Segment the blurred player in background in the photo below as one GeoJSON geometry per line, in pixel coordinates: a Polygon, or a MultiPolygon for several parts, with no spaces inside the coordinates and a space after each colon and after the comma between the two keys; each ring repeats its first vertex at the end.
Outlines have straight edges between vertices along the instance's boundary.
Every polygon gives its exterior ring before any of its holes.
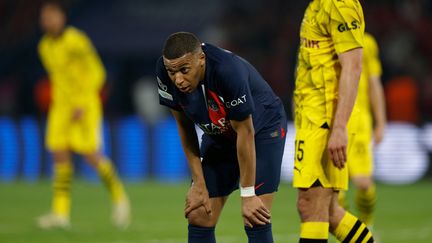
{"type": "Polygon", "coordinates": [[[300,32],[300,44],[294,96],[296,137],[293,186],[298,188],[298,196],[297,207],[301,218],[300,238],[299,242],[328,242],[329,230],[340,242],[375,242],[367,226],[339,205],[338,194],[340,190],[348,190],[348,170],[346,165],[348,145],[348,135],[347,126],[355,102],[362,66],[363,38],[365,25],[362,8],[358,0],[312,0],[305,12],[300,32]]]}
{"type": "MultiPolygon", "coordinates": [[[[375,208],[376,198],[376,191],[375,184],[373,180],[373,151],[372,146],[379,144],[382,140],[386,123],[386,118],[384,94],[381,79],[382,70],[378,50],[378,46],[374,38],[366,32],[364,36],[363,59],[362,74],[360,80],[356,102],[354,108],[359,110],[359,115],[349,121],[348,130],[355,132],[355,136],[350,146],[351,148],[348,155],[348,166],[350,178],[356,188],[355,204],[358,212],[359,219],[363,221],[370,229],[373,224],[373,213],[375,208]],[[372,138],[374,142],[372,145],[372,138]]],[[[341,191],[339,197],[340,205],[347,207],[347,203],[345,197],[345,192],[341,191]]]]}
{"type": "Polygon", "coordinates": [[[72,152],[82,155],[91,166],[95,168],[111,195],[113,206],[112,218],[115,225],[123,229],[129,224],[130,216],[129,201],[122,184],[118,177],[111,161],[101,153],[101,143],[102,137],[101,132],[102,106],[99,94],[105,80],[105,69],[90,40],[83,32],[73,27],[66,26],[66,16],[63,8],[58,2],[47,2],[41,7],[40,23],[45,34],[41,40],[38,48],[41,60],[49,76],[52,86],[52,101],[49,108],[46,136],[46,147],[52,154],[54,159],[53,174],[53,187],[52,210],[48,215],[41,216],[38,220],[38,225],[42,228],[66,228],[70,226],[71,188],[71,183],[73,175],[73,165],[71,159],[72,152]]]}
{"type": "Polygon", "coordinates": [[[230,52],[206,43],[201,43],[195,35],[185,32],[179,32],[171,35],[165,43],[162,56],[157,62],[156,74],[158,79],[160,103],[169,107],[176,120],[184,152],[188,161],[193,182],[186,197],[184,213],[188,220],[188,243],[215,243],[215,227],[228,196],[239,187],[245,228],[250,243],[266,243],[273,242],[271,226],[271,208],[273,199],[279,184],[287,121],[282,103],[254,67],[245,60],[230,52]],[[199,126],[204,132],[200,151],[195,125],[199,126]]]}

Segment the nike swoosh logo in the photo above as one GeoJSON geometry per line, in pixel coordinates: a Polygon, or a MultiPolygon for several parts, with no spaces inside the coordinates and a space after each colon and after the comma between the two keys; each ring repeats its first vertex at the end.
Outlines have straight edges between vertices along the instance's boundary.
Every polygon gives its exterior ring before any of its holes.
{"type": "Polygon", "coordinates": [[[255,190],[257,190],[258,189],[266,183],[263,182],[255,186],[255,190]]]}

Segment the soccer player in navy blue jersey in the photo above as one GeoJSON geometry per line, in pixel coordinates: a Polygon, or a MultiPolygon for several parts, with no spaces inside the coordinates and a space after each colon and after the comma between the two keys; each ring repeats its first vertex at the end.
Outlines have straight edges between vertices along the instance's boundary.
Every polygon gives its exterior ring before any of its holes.
{"type": "Polygon", "coordinates": [[[162,56],[157,62],[156,71],[160,104],[169,107],[176,120],[184,152],[188,162],[192,178],[192,184],[187,194],[184,212],[189,224],[188,239],[189,243],[204,242],[215,242],[214,230],[223,207],[229,195],[240,186],[241,208],[246,232],[250,243],[262,243],[273,242],[271,227],[271,206],[280,181],[280,173],[286,133],[286,117],[282,103],[266,82],[252,65],[240,57],[228,51],[206,43],[201,43],[193,33],[179,32],[169,36],[165,43],[162,56]],[[204,131],[200,148],[195,128],[195,124],[204,131]]]}

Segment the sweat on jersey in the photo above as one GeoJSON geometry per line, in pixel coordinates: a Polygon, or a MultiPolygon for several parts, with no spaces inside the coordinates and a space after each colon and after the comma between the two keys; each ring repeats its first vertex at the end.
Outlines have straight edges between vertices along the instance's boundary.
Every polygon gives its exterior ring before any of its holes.
{"type": "Polygon", "coordinates": [[[208,140],[224,145],[235,146],[236,136],[229,120],[242,120],[252,115],[256,139],[263,139],[278,136],[274,132],[280,124],[284,112],[282,102],[274,93],[267,83],[253,66],[245,60],[233,53],[207,43],[202,43],[202,49],[206,56],[205,77],[192,93],[182,93],[170,79],[163,63],[163,57],[159,58],[156,65],[156,71],[160,104],[175,110],[184,112],[204,132],[203,141],[208,140]]]}

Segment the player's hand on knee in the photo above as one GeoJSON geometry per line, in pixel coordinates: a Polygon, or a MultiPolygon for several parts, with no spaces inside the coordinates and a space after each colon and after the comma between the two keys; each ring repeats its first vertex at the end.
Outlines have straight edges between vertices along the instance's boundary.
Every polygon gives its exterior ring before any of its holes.
{"type": "Polygon", "coordinates": [[[252,197],[242,197],[242,217],[243,215],[245,225],[249,227],[253,227],[253,225],[264,225],[270,223],[271,216],[270,212],[265,206],[262,202],[259,197],[255,196],[250,196],[252,197]]]}
{"type": "Polygon", "coordinates": [[[184,208],[185,217],[187,218],[189,213],[194,210],[202,206],[204,207],[207,214],[211,215],[212,211],[211,209],[211,205],[207,188],[204,184],[202,185],[195,183],[190,188],[187,194],[185,202],[185,210],[184,208]]]}

